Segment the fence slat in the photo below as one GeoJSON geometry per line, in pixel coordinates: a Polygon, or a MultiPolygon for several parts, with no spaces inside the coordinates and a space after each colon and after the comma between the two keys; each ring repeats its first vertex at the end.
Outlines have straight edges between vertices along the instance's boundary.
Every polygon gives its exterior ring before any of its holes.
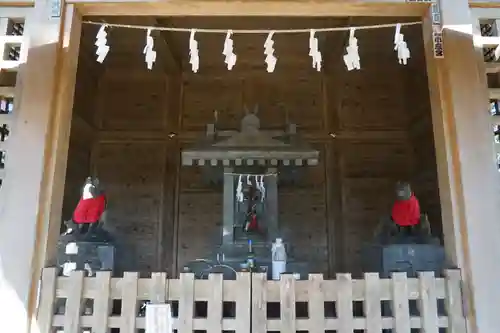
{"type": "Polygon", "coordinates": [[[150,295],[150,302],[153,304],[161,304],[165,303],[166,299],[166,293],[167,273],[152,273],[149,293],[150,295]]]}
{"type": "Polygon", "coordinates": [[[365,287],[365,297],[363,306],[366,320],[366,333],[381,333],[382,331],[381,303],[380,282],[379,273],[364,273],[365,287]]]}
{"type": "Polygon", "coordinates": [[[121,326],[120,333],[136,333],[136,318],[138,313],[137,308],[138,284],[138,272],[125,272],[124,274],[122,288],[122,301],[121,322],[121,326]]]}
{"type": "Polygon", "coordinates": [[[38,309],[37,320],[40,330],[40,332],[50,332],[51,330],[54,311],[55,297],[56,286],[57,272],[56,268],[45,268],[42,272],[42,280],[41,285],[40,300],[38,309]]]}
{"type": "Polygon", "coordinates": [[[266,311],[267,307],[267,279],[265,273],[256,273],[252,275],[252,316],[251,320],[252,326],[252,333],[267,333],[267,315],[266,311]]]}
{"type": "Polygon", "coordinates": [[[179,312],[179,319],[178,332],[193,332],[194,298],[194,273],[180,273],[180,289],[179,312]]]}
{"type": "Polygon", "coordinates": [[[324,333],[325,329],[324,300],[324,296],[322,288],[323,278],[323,274],[310,274],[308,282],[308,290],[309,298],[308,303],[309,323],[309,333],[324,333]]]}
{"type": "Polygon", "coordinates": [[[94,323],[93,332],[98,333],[108,333],[108,320],[110,313],[110,305],[111,301],[110,296],[110,290],[111,272],[108,271],[96,272],[97,290],[97,296],[94,300],[94,309],[93,313],[94,319],[94,323]]]}
{"type": "Polygon", "coordinates": [[[207,333],[220,333],[223,329],[222,325],[223,293],[223,274],[213,273],[209,275],[210,287],[212,289],[210,294],[210,298],[208,301],[208,322],[207,333]]]}
{"type": "Polygon", "coordinates": [[[459,270],[445,270],[446,288],[446,308],[448,315],[448,333],[466,333],[466,324],[465,319],[463,313],[463,302],[461,288],[461,276],[459,270]]]}
{"type": "Polygon", "coordinates": [[[280,332],[296,332],[296,325],[295,292],[295,279],[293,275],[289,274],[282,274],[280,282],[280,309],[281,325],[280,332]]]}
{"type": "Polygon", "coordinates": [[[339,323],[338,330],[339,333],[349,333],[353,332],[353,309],[352,286],[352,281],[351,274],[336,274],[337,293],[338,297],[336,306],[337,310],[337,314],[339,323]]]}
{"type": "Polygon", "coordinates": [[[238,285],[236,301],[236,333],[250,333],[251,314],[250,311],[251,297],[250,299],[252,286],[251,283],[251,273],[238,272],[237,275],[237,281],[238,285]]]}
{"type": "Polygon", "coordinates": [[[394,318],[394,325],[395,333],[411,333],[410,318],[409,310],[408,289],[408,284],[406,272],[394,272],[392,276],[392,311],[394,318]]]}
{"type": "Polygon", "coordinates": [[[73,271],[69,277],[71,289],[69,292],[68,297],[66,301],[65,318],[64,323],[64,333],[80,333],[80,324],[82,301],[82,296],[84,277],[84,271],[73,271]]]}
{"type": "Polygon", "coordinates": [[[427,333],[438,333],[438,313],[435,280],[434,272],[419,272],[418,276],[419,280],[419,300],[418,304],[422,325],[422,332],[427,333]]]}

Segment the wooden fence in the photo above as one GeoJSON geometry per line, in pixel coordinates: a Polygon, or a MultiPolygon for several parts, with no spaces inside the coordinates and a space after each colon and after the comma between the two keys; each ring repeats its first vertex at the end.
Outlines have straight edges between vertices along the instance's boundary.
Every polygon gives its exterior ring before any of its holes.
{"type": "Polygon", "coordinates": [[[207,280],[197,280],[192,273],[182,273],[179,279],[167,279],[166,273],[153,273],[150,278],[139,278],[137,273],[125,273],[123,278],[112,278],[109,272],[99,272],[96,277],[84,277],[84,272],[75,272],[69,277],[57,277],[55,268],[46,268],[43,273],[37,321],[41,333],[62,332],[67,333],[95,332],[144,333],[145,319],[140,305],[145,301],[156,303],[171,302],[173,311],[173,328],[179,333],[206,332],[264,333],[274,331],[285,333],[305,332],[316,333],[334,332],[339,333],[382,333],[384,328],[396,333],[423,332],[428,333],[466,333],[466,323],[463,315],[460,272],[456,270],[447,270],[444,278],[436,278],[432,272],[421,272],[418,278],[407,278],[405,273],[394,273],[390,279],[380,279],[378,273],[366,273],[363,279],[351,279],[350,274],[338,274],[335,280],[324,280],[321,274],[310,275],[308,280],[296,280],[290,275],[283,275],[281,281],[269,281],[261,274],[238,273],[236,280],[223,280],[220,274],[211,274],[207,280]]]}

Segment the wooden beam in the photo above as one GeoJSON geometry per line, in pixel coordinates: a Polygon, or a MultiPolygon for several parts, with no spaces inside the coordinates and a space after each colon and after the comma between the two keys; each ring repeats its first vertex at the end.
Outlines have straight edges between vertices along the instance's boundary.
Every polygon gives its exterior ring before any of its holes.
{"type": "Polygon", "coordinates": [[[468,0],[471,7],[479,7],[486,8],[490,7],[493,8],[497,7],[496,8],[500,7],[500,0],[468,0]]]}
{"type": "Polygon", "coordinates": [[[490,99],[493,99],[500,100],[500,88],[489,88],[488,91],[488,95],[490,99]]]}
{"type": "Polygon", "coordinates": [[[325,2],[295,1],[292,5],[286,1],[272,0],[264,2],[255,0],[245,1],[209,1],[195,0],[186,2],[178,0],[168,1],[145,1],[141,3],[137,1],[131,4],[112,2],[106,3],[89,0],[70,0],[69,3],[78,3],[83,15],[150,16],[238,16],[243,14],[247,16],[323,16],[327,15],[338,16],[412,16],[421,17],[428,8],[429,3],[408,3],[404,0],[362,0],[350,2],[325,2]]]}
{"type": "Polygon", "coordinates": [[[464,293],[467,305],[466,315],[473,333],[494,333],[500,325],[500,318],[492,306],[491,300],[500,299],[500,287],[494,277],[500,275],[500,265],[496,258],[500,257],[500,228],[490,217],[500,215],[500,194],[497,190],[499,179],[494,159],[493,137],[491,131],[491,117],[488,111],[488,94],[481,47],[474,49],[472,18],[468,0],[441,0],[444,31],[444,59],[434,59],[432,44],[432,31],[430,13],[426,19],[423,32],[425,44],[435,141],[439,188],[441,202],[445,247],[450,258],[462,269],[464,281],[464,293]]]}
{"type": "MultiPolygon", "coordinates": [[[[205,131],[181,131],[171,136],[172,132],[162,131],[151,131],[147,130],[131,131],[121,131],[99,131],[98,138],[98,142],[124,142],[143,141],[147,142],[168,141],[173,139],[188,142],[194,142],[205,135],[205,131]]],[[[377,131],[355,130],[341,130],[335,133],[333,138],[328,132],[322,131],[308,131],[300,134],[305,140],[311,142],[320,142],[336,140],[361,141],[389,141],[394,140],[403,141],[408,139],[408,134],[404,131],[397,130],[377,131]]],[[[222,132],[218,135],[230,135],[235,132],[222,132]]],[[[270,131],[277,136],[283,133],[281,131],[270,131]]]]}
{"type": "MultiPolygon", "coordinates": [[[[16,0],[2,0],[0,3],[0,7],[33,7],[35,3],[35,0],[26,0],[22,1],[16,0]]],[[[7,16],[5,17],[9,17],[11,16],[7,16]]]]}

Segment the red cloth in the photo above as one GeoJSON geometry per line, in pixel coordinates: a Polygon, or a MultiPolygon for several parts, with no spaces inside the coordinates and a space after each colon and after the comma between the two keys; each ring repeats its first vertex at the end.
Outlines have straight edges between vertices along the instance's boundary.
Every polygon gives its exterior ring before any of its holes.
{"type": "Polygon", "coordinates": [[[250,222],[248,226],[248,230],[254,230],[258,229],[258,227],[257,218],[255,214],[253,214],[250,219],[250,222]]]}
{"type": "Polygon", "coordinates": [[[419,224],[420,220],[420,209],[418,199],[412,194],[409,200],[399,200],[395,202],[392,211],[392,219],[397,225],[402,226],[413,226],[419,224]]]}
{"type": "Polygon", "coordinates": [[[79,224],[90,223],[94,223],[98,222],[102,215],[105,209],[106,204],[106,200],[104,194],[94,198],[86,199],[81,198],[73,214],[73,222],[79,224]]]}

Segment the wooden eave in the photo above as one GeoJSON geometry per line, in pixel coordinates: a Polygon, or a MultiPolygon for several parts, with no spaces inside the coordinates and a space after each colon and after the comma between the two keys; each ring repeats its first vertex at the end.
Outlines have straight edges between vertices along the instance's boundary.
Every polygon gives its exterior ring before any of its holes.
{"type": "Polygon", "coordinates": [[[309,165],[318,165],[319,151],[312,148],[295,136],[288,143],[260,132],[255,134],[251,134],[239,133],[227,139],[213,143],[203,143],[196,147],[184,149],[182,152],[182,165],[204,165],[207,163],[212,166],[216,166],[221,164],[226,166],[233,165],[253,165],[254,163],[274,165],[294,165],[298,166],[309,165]]]}

